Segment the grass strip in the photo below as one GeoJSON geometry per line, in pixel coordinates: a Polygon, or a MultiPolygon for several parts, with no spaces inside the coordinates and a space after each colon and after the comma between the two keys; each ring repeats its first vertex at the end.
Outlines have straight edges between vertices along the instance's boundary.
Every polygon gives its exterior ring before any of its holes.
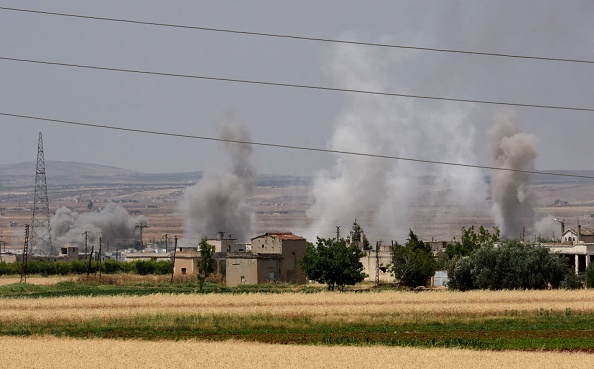
{"type": "Polygon", "coordinates": [[[194,339],[216,341],[232,339],[281,344],[344,345],[373,345],[483,349],[494,350],[549,350],[594,351],[594,315],[588,314],[558,314],[489,319],[434,321],[388,324],[377,322],[316,321],[310,317],[279,317],[264,315],[241,317],[234,316],[168,315],[162,314],[80,322],[59,321],[50,323],[21,323],[0,325],[0,335],[14,336],[51,335],[61,337],[159,340],[177,340],[194,339]]]}
{"type": "Polygon", "coordinates": [[[141,296],[155,294],[186,294],[209,293],[227,293],[231,294],[252,293],[292,293],[296,292],[309,293],[317,293],[323,289],[316,287],[297,286],[288,284],[243,285],[235,287],[228,287],[212,283],[206,283],[201,292],[197,282],[159,283],[139,283],[116,285],[92,283],[93,284],[65,281],[50,285],[22,284],[18,283],[0,286],[0,298],[42,298],[88,296],[141,296]]]}

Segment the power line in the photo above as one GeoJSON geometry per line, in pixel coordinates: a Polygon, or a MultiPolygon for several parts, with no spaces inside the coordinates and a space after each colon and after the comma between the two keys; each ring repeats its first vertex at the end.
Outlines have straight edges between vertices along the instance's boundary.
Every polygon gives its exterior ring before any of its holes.
{"type": "Polygon", "coordinates": [[[307,151],[339,154],[404,161],[419,163],[442,165],[471,168],[515,172],[540,175],[546,175],[577,178],[594,179],[594,176],[572,174],[552,172],[528,170],[524,170],[487,166],[440,161],[376,154],[318,148],[302,146],[287,145],[271,143],[250,141],[235,140],[193,135],[129,128],[64,120],[42,117],[0,112],[0,116],[42,121],[53,123],[70,125],[84,127],[106,129],[129,132],[192,139],[231,143],[286,149],[307,151]]]}
{"type": "Polygon", "coordinates": [[[560,110],[579,111],[594,112],[594,108],[564,106],[522,103],[505,102],[489,100],[454,98],[425,95],[418,95],[365,90],[337,88],[333,87],[297,84],[263,81],[206,76],[161,72],[148,71],[132,69],[117,68],[87,65],[55,62],[30,59],[25,59],[0,56],[0,60],[57,66],[106,71],[130,73],[170,77],[174,77],[227,82],[282,87],[339,92],[344,92],[371,95],[379,96],[398,97],[429,100],[455,102],[483,104],[491,105],[560,110]]]}
{"type": "Polygon", "coordinates": [[[383,43],[361,42],[357,41],[304,36],[247,31],[207,27],[183,25],[116,18],[93,16],[74,14],[5,7],[0,7],[0,10],[67,17],[124,23],[194,30],[244,35],[307,41],[344,44],[375,47],[403,49],[433,52],[495,57],[562,62],[573,63],[594,64],[594,60],[547,57],[499,53],[483,52],[464,50],[425,47],[419,46],[391,44],[383,43]]]}

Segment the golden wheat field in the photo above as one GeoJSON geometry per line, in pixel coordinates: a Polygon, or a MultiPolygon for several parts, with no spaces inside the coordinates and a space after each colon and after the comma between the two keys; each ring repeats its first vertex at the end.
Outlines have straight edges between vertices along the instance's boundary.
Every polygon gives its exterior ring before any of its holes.
{"type": "Polygon", "coordinates": [[[594,289],[579,290],[525,291],[481,291],[459,292],[444,291],[402,292],[393,291],[360,293],[336,293],[326,292],[311,294],[295,293],[273,294],[220,294],[121,296],[97,297],[66,297],[35,299],[20,298],[16,299],[0,299],[0,322],[23,322],[80,321],[144,315],[160,315],[248,316],[305,316],[320,320],[364,321],[365,319],[406,320],[431,316],[435,319],[471,316],[495,317],[511,313],[533,312],[538,310],[588,312],[594,311],[594,289]]]}
{"type": "Polygon", "coordinates": [[[425,368],[429,369],[458,368],[521,368],[525,369],[560,368],[592,368],[592,355],[583,353],[535,352],[496,352],[453,349],[428,349],[373,347],[338,347],[316,346],[274,345],[235,341],[217,342],[185,341],[140,341],[84,340],[49,337],[16,338],[0,337],[0,368],[99,368],[103,369],[114,368],[243,368],[304,368],[425,368]]]}

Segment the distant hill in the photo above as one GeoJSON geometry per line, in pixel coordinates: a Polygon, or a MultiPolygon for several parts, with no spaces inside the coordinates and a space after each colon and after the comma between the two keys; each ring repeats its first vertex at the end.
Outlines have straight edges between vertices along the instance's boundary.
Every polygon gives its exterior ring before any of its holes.
{"type": "MultiPolygon", "coordinates": [[[[171,185],[184,186],[195,183],[200,180],[203,172],[157,173],[145,173],[123,169],[117,167],[77,162],[45,161],[48,186],[103,185],[138,184],[157,185],[171,185]]],[[[35,162],[24,162],[15,164],[0,164],[0,186],[6,188],[31,187],[35,179],[35,162]]],[[[288,176],[265,175],[257,177],[257,185],[262,186],[282,186],[293,185],[306,186],[312,183],[311,177],[299,176],[288,176]]]]}
{"type": "MultiPolygon", "coordinates": [[[[97,184],[109,184],[120,183],[124,184],[137,183],[185,183],[197,181],[201,176],[201,172],[173,173],[155,174],[143,173],[110,166],[75,162],[45,161],[47,181],[62,184],[66,183],[72,185],[97,184]]],[[[35,179],[36,162],[24,162],[15,164],[0,164],[0,185],[8,185],[12,186],[27,185],[33,183],[35,179]]]]}

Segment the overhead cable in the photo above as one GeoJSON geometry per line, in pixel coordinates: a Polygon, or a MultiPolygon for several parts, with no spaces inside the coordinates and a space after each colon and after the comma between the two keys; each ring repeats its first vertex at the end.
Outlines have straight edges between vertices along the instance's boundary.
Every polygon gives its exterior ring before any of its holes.
{"type": "Polygon", "coordinates": [[[359,152],[338,150],[301,146],[288,145],[262,142],[225,139],[213,137],[192,135],[140,129],[113,126],[102,124],[97,124],[78,122],[51,118],[0,112],[0,116],[42,121],[53,123],[92,128],[96,128],[138,133],[192,139],[231,143],[265,147],[328,153],[348,155],[374,158],[396,160],[420,163],[482,169],[523,173],[539,175],[546,175],[577,178],[594,179],[594,176],[542,171],[516,169],[468,164],[412,158],[359,152]]]}
{"type": "Polygon", "coordinates": [[[0,7],[1,10],[28,13],[67,17],[95,20],[144,25],[175,28],[205,31],[255,36],[298,40],[329,43],[347,44],[354,45],[376,47],[403,49],[432,52],[462,54],[468,55],[523,59],[560,62],[594,64],[594,60],[590,60],[570,58],[562,58],[512,54],[488,52],[483,52],[467,50],[462,50],[405,45],[381,43],[363,42],[357,41],[293,35],[238,30],[174,24],[144,21],[128,19],[104,17],[75,14],[44,11],[18,8],[4,7],[0,7]]]}
{"type": "Polygon", "coordinates": [[[275,82],[220,77],[173,73],[169,72],[160,72],[140,70],[76,64],[46,61],[42,60],[26,59],[0,56],[0,60],[66,67],[128,73],[195,79],[250,84],[305,89],[363,94],[394,97],[398,97],[442,101],[496,105],[531,108],[564,110],[594,112],[594,108],[578,107],[554,105],[506,102],[490,100],[469,99],[409,94],[353,89],[349,89],[332,87],[275,82]]]}

